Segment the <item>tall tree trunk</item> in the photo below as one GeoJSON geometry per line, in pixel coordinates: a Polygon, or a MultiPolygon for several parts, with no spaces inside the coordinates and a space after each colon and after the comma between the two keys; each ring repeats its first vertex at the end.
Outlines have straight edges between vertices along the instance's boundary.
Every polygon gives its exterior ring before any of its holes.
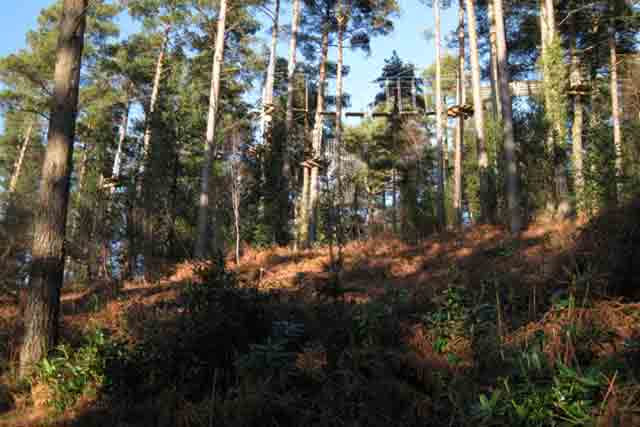
{"type": "Polygon", "coordinates": [[[440,4],[440,0],[433,0],[433,6],[435,31],[436,77],[435,99],[436,113],[436,139],[438,155],[438,179],[437,183],[438,193],[437,212],[439,227],[443,230],[446,226],[445,193],[445,169],[444,158],[445,154],[443,120],[443,109],[441,81],[441,41],[440,4]]]}
{"type": "Polygon", "coordinates": [[[144,261],[144,276],[148,278],[152,254],[152,220],[151,215],[152,209],[150,205],[152,198],[150,192],[150,167],[151,153],[152,131],[155,122],[156,108],[162,76],[165,58],[165,53],[169,37],[170,27],[166,26],[156,65],[151,96],[146,114],[142,154],[138,168],[133,215],[133,230],[134,241],[130,248],[135,251],[134,256],[142,249],[144,261]]]}
{"type": "MultiPolygon", "coordinates": [[[[336,86],[336,123],[335,134],[336,168],[338,212],[342,212],[342,207],[344,200],[342,176],[342,111],[343,105],[342,101],[343,93],[343,74],[344,52],[344,42],[345,30],[348,22],[349,14],[345,7],[343,7],[342,0],[339,0],[338,5],[337,21],[338,27],[337,36],[338,42],[337,63],[336,86]]],[[[343,220],[339,214],[336,218],[337,241],[339,248],[339,256],[342,257],[342,244],[344,240],[344,234],[342,226],[343,220]]]]}
{"type": "Polygon", "coordinates": [[[32,120],[29,125],[23,139],[21,146],[20,152],[14,164],[13,170],[11,176],[8,191],[10,197],[15,193],[17,186],[18,181],[20,176],[25,155],[31,140],[31,137],[35,123],[35,120],[32,120]]]}
{"type": "MultiPolygon", "coordinates": [[[[572,134],[572,146],[574,177],[574,185],[577,202],[576,205],[576,211],[580,214],[584,202],[583,137],[584,115],[584,108],[582,96],[579,92],[574,95],[572,134]]],[[[581,70],[581,62],[579,56],[576,51],[577,47],[576,34],[577,32],[575,16],[571,21],[571,84],[580,85],[583,80],[581,70]]]]}
{"type": "MultiPolygon", "coordinates": [[[[557,216],[561,219],[566,218],[570,213],[570,208],[568,188],[568,181],[566,163],[566,155],[564,146],[565,124],[555,119],[553,125],[554,132],[552,157],[553,159],[555,193],[557,198],[556,202],[557,216]]],[[[554,43],[557,35],[556,33],[555,12],[554,0],[545,0],[548,26],[547,31],[548,42],[550,46],[554,43]]]]}
{"type": "Polygon", "coordinates": [[[308,210],[310,190],[310,180],[311,170],[307,167],[303,167],[302,174],[302,180],[301,195],[299,199],[297,215],[297,223],[298,229],[296,243],[296,249],[306,246],[309,236],[308,234],[309,230],[309,214],[308,210]]]}
{"type": "Polygon", "coordinates": [[[509,225],[511,233],[519,233],[522,227],[522,221],[519,204],[520,200],[520,194],[517,157],[513,125],[512,104],[509,85],[508,57],[504,19],[503,3],[502,0],[493,0],[496,24],[498,63],[499,89],[503,115],[504,137],[504,143],[507,203],[509,225]]]}
{"type": "Polygon", "coordinates": [[[475,4],[474,0],[466,0],[466,9],[468,21],[468,30],[470,41],[470,54],[472,77],[472,88],[474,108],[474,121],[477,141],[478,157],[480,192],[480,222],[494,222],[495,220],[492,204],[490,200],[493,195],[490,187],[488,153],[487,155],[484,113],[481,92],[481,72],[479,58],[477,28],[477,21],[476,17],[475,4]]]}
{"type": "MultiPolygon", "coordinates": [[[[564,140],[564,123],[560,123],[554,116],[548,125],[546,143],[551,166],[551,180],[552,186],[549,192],[546,209],[550,215],[565,218],[570,212],[570,207],[568,197],[567,170],[565,165],[564,140]]],[[[554,0],[541,0],[541,34],[543,59],[550,55],[549,50],[553,47],[556,37],[555,9],[554,0]]],[[[558,107],[553,105],[558,100],[554,82],[549,81],[557,76],[549,67],[545,60],[545,66],[543,70],[543,77],[545,88],[545,108],[549,117],[549,112],[558,107]]]]}
{"type": "Polygon", "coordinates": [[[219,101],[220,76],[223,59],[226,24],[227,0],[221,0],[217,24],[216,41],[213,61],[206,136],[204,151],[204,158],[201,172],[201,176],[196,239],[194,249],[194,257],[198,259],[203,259],[206,255],[207,240],[208,234],[207,232],[209,220],[209,192],[211,172],[214,154],[214,138],[215,134],[217,110],[219,101]]]}
{"type": "MultiPolygon", "coordinates": [[[[293,0],[291,30],[291,36],[289,48],[289,55],[287,75],[288,79],[287,84],[286,126],[287,132],[287,140],[285,146],[283,147],[282,170],[281,176],[282,180],[281,191],[288,202],[292,183],[290,151],[296,142],[294,127],[294,106],[295,94],[295,75],[297,59],[297,41],[299,29],[300,11],[300,0],[293,0]]],[[[290,212],[287,205],[287,209],[284,213],[288,220],[290,212]]],[[[292,210],[296,212],[296,205],[292,210]]],[[[293,202],[296,203],[296,197],[293,202]]]]}
{"type": "Polygon", "coordinates": [[[240,216],[241,194],[241,186],[240,181],[241,177],[239,168],[241,164],[237,158],[240,139],[238,130],[234,130],[232,136],[232,150],[234,160],[232,161],[231,168],[231,199],[233,212],[235,245],[235,255],[236,265],[240,265],[240,246],[241,242],[240,229],[240,224],[241,220],[240,216]]]}
{"type": "Polygon", "coordinates": [[[277,47],[279,28],[280,0],[275,0],[275,4],[271,40],[269,60],[263,95],[263,104],[265,108],[262,118],[263,140],[267,147],[271,147],[272,141],[272,129],[271,129],[273,118],[273,95],[275,72],[277,56],[277,47]]]}
{"type": "MultiPolygon", "coordinates": [[[[263,94],[263,101],[264,111],[261,117],[261,123],[263,143],[271,152],[273,162],[283,162],[284,153],[287,145],[281,140],[274,140],[273,127],[273,118],[274,104],[273,100],[279,30],[280,0],[274,0],[275,5],[272,18],[272,29],[269,59],[263,94]]],[[[265,207],[265,218],[272,227],[273,241],[279,244],[285,244],[287,231],[289,197],[284,188],[285,182],[281,169],[275,171],[275,175],[269,179],[270,187],[276,187],[267,193],[269,201],[265,207]]]]}
{"type": "MultiPolygon", "coordinates": [[[[310,190],[309,186],[310,182],[310,168],[306,167],[302,167],[301,180],[301,190],[297,205],[295,206],[296,224],[297,229],[295,249],[297,250],[301,247],[306,246],[308,240],[309,222],[309,215],[308,211],[310,190]]],[[[304,126],[304,146],[306,142],[310,134],[310,127],[309,114],[310,110],[309,91],[309,84],[305,79],[304,103],[305,107],[304,126]]]]}
{"type": "Polygon", "coordinates": [[[618,66],[616,42],[616,32],[613,22],[608,29],[608,44],[610,56],[610,81],[611,103],[613,130],[615,157],[616,181],[616,200],[619,204],[622,200],[623,159],[622,158],[622,138],[620,112],[619,87],[618,82],[618,66]]]}
{"type": "Polygon", "coordinates": [[[60,23],[54,77],[54,88],[48,135],[48,142],[43,165],[39,196],[39,208],[36,213],[34,236],[32,247],[32,267],[24,318],[25,330],[20,355],[19,374],[23,377],[29,374],[35,363],[39,362],[55,344],[57,339],[60,297],[64,274],[64,245],[69,192],[69,184],[72,168],[72,156],[76,122],[80,74],[88,0],[64,0],[60,23]]]}
{"type": "MultiPolygon", "coordinates": [[[[114,158],[114,161],[112,171],[112,176],[117,179],[119,177],[121,170],[123,147],[127,136],[129,116],[131,102],[130,99],[130,90],[128,87],[125,91],[125,108],[123,114],[118,140],[118,144],[114,158]]],[[[111,193],[115,192],[115,187],[112,187],[111,193]]]]}
{"type": "MultiPolygon", "coordinates": [[[[463,154],[464,132],[464,116],[459,116],[456,131],[454,161],[454,189],[453,204],[455,215],[455,225],[458,226],[462,224],[462,168],[463,154]]],[[[464,76],[465,72],[465,33],[464,10],[464,1],[460,0],[459,4],[458,19],[458,44],[459,48],[457,90],[457,104],[462,105],[466,104],[465,82],[464,76]]]]}
{"type": "Polygon", "coordinates": [[[498,90],[498,73],[497,54],[496,35],[496,31],[493,2],[489,0],[488,5],[489,32],[490,52],[490,75],[492,90],[492,106],[497,119],[501,121],[502,115],[501,104],[499,99],[498,90]]]}
{"type": "MultiPolygon", "coordinates": [[[[327,16],[323,25],[319,77],[316,110],[314,128],[312,138],[312,148],[314,160],[320,158],[323,134],[323,118],[325,95],[326,69],[326,65],[328,57],[329,39],[329,25],[327,16]]],[[[309,245],[316,240],[318,209],[319,187],[319,167],[314,165],[311,169],[309,196],[307,211],[308,218],[307,245],[309,245]]]]}
{"type": "MultiPolygon", "coordinates": [[[[549,41],[549,32],[548,13],[546,0],[540,0],[540,20],[541,42],[541,53],[543,60],[543,68],[542,73],[544,92],[544,100],[545,110],[549,110],[550,102],[549,85],[548,81],[550,73],[547,64],[544,60],[547,56],[549,41]]],[[[548,163],[551,164],[545,172],[548,180],[553,174],[553,157],[554,147],[553,134],[551,126],[547,126],[545,141],[548,163]]],[[[549,182],[550,187],[547,192],[546,197],[546,211],[551,217],[555,216],[557,209],[557,199],[556,190],[551,179],[549,182]]]]}
{"type": "MultiPolygon", "coordinates": [[[[145,121],[145,125],[143,141],[143,149],[142,158],[139,167],[139,175],[142,180],[148,164],[150,155],[153,121],[153,117],[156,111],[156,107],[163,70],[167,44],[169,37],[170,27],[166,26],[160,50],[156,64],[151,96],[145,121]]],[[[141,180],[138,186],[142,186],[141,180]]]]}

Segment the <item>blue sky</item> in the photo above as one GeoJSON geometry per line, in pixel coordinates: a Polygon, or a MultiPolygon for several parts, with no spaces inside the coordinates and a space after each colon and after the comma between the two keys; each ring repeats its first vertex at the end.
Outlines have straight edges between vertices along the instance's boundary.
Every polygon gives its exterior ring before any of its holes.
{"type": "MultiPolygon", "coordinates": [[[[345,63],[350,66],[350,74],[345,80],[345,88],[352,96],[352,106],[354,110],[360,110],[372,101],[374,96],[379,90],[379,86],[370,82],[379,76],[384,63],[384,59],[389,58],[395,49],[403,61],[412,63],[419,68],[423,68],[433,63],[435,59],[435,49],[432,41],[426,41],[422,35],[425,29],[433,29],[433,11],[418,0],[399,0],[401,8],[400,17],[395,19],[395,30],[390,36],[374,38],[371,44],[371,54],[369,58],[359,51],[346,51],[345,56],[345,63]]],[[[457,27],[457,8],[451,8],[442,12],[442,42],[444,47],[444,36],[457,27]]]]}
{"type": "MultiPolygon", "coordinates": [[[[422,34],[425,29],[433,27],[433,11],[418,0],[399,0],[401,10],[400,17],[395,19],[395,31],[390,36],[373,38],[370,57],[358,51],[345,53],[345,63],[350,66],[351,72],[345,80],[345,90],[352,95],[352,110],[360,110],[370,103],[378,89],[371,81],[378,76],[386,58],[390,57],[394,49],[404,61],[410,62],[421,68],[433,62],[435,55],[433,43],[425,41],[422,34]]],[[[38,15],[41,9],[51,4],[53,0],[22,0],[10,13],[0,14],[0,28],[4,28],[0,41],[0,56],[5,56],[25,46],[25,36],[27,31],[36,27],[38,15]]],[[[442,12],[442,38],[457,26],[457,8],[451,8],[442,12]]],[[[123,36],[134,28],[128,19],[122,21],[123,36]]],[[[286,43],[280,43],[278,55],[287,57],[286,43]]],[[[287,6],[282,17],[282,22],[286,24],[290,22],[287,6]]],[[[265,30],[263,34],[266,40],[269,33],[265,30]]],[[[335,52],[331,51],[331,56],[335,59],[335,52]]],[[[0,118],[0,129],[2,124],[0,118]]]]}

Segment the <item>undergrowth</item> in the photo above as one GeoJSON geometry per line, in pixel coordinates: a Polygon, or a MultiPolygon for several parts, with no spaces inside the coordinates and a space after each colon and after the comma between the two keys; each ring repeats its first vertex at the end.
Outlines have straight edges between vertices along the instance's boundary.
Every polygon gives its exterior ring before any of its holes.
{"type": "Polygon", "coordinates": [[[68,344],[60,344],[51,355],[41,361],[38,365],[32,380],[34,384],[41,384],[47,386],[49,390],[48,395],[49,399],[46,403],[57,411],[62,412],[75,404],[80,397],[93,394],[103,386],[108,385],[109,379],[106,375],[106,367],[110,359],[119,357],[117,346],[111,342],[102,330],[97,329],[85,335],[83,343],[78,348],[73,348],[68,344]]]}
{"type": "MultiPolygon", "coordinates": [[[[49,390],[49,403],[57,413],[77,408],[80,400],[91,401],[91,411],[81,411],[73,423],[79,426],[391,426],[498,426],[531,427],[638,425],[640,405],[640,308],[637,303],[606,297],[612,280],[591,248],[587,255],[568,257],[544,285],[520,286],[518,275],[500,266],[517,262],[518,254],[532,245],[501,241],[479,251],[492,265],[482,265],[482,274],[469,275],[463,263],[444,266],[439,285],[424,289],[394,286],[386,273],[375,297],[355,299],[353,295],[363,294],[364,282],[351,283],[335,272],[305,293],[306,274],[295,272],[301,290],[273,289],[259,286],[265,281],[240,278],[221,259],[194,267],[195,274],[170,297],[145,304],[133,302],[122,311],[118,335],[95,328],[76,344],[63,344],[40,365],[33,384],[45,384],[49,390]]],[[[98,306],[89,297],[90,313],[96,315],[110,305],[105,301],[98,306]]],[[[366,269],[370,260],[366,256],[356,268],[366,269]]],[[[545,233],[545,247],[552,245],[545,233]]]]}

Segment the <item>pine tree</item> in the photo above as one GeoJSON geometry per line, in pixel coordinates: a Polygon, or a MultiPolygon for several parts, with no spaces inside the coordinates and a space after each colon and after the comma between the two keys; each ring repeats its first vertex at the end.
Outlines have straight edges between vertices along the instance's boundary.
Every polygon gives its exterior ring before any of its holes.
{"type": "Polygon", "coordinates": [[[225,38],[227,4],[227,0],[221,0],[218,15],[218,21],[216,33],[216,38],[212,69],[207,124],[204,161],[202,166],[198,212],[197,234],[194,249],[194,256],[199,259],[205,258],[206,253],[206,247],[209,210],[209,190],[211,167],[214,155],[214,137],[216,129],[216,116],[219,102],[220,80],[220,73],[223,59],[225,38]]]}
{"type": "Polygon", "coordinates": [[[20,374],[23,378],[30,373],[34,366],[56,344],[60,306],[60,293],[64,272],[64,245],[73,145],[86,17],[87,0],[65,0],[63,5],[54,77],[54,87],[46,156],[43,164],[39,208],[35,224],[35,236],[32,251],[33,260],[31,278],[26,307],[24,316],[25,332],[20,353],[20,374]]]}
{"type": "Polygon", "coordinates": [[[502,106],[504,131],[504,149],[505,155],[506,189],[509,228],[512,233],[519,233],[522,227],[522,220],[520,208],[520,194],[516,146],[513,127],[513,122],[512,103],[509,86],[509,79],[506,37],[503,2],[502,0],[494,0],[494,8],[497,38],[498,70],[500,98],[502,106]]]}

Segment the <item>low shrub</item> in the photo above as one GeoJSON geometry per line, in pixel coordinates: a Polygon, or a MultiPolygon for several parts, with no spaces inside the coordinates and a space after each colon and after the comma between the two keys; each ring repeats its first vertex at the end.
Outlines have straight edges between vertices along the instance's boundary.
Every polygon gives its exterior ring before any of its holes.
{"type": "Polygon", "coordinates": [[[50,357],[44,359],[39,363],[33,379],[35,383],[43,384],[48,387],[50,391],[48,405],[61,412],[74,405],[79,398],[87,394],[95,393],[106,382],[105,369],[110,358],[116,357],[117,347],[105,334],[102,330],[96,329],[84,337],[84,342],[79,348],[73,348],[68,344],[60,344],[50,357]]]}

